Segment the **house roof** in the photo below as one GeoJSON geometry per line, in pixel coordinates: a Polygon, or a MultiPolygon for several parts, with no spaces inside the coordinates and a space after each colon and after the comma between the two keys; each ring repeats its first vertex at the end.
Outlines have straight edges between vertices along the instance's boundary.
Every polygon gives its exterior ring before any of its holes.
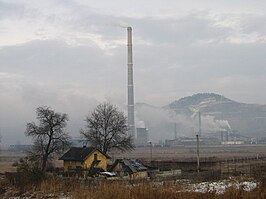
{"type": "Polygon", "coordinates": [[[147,167],[142,164],[139,160],[135,159],[127,159],[123,158],[125,159],[117,159],[111,169],[111,171],[115,168],[117,164],[121,164],[124,171],[130,174],[131,174],[142,171],[146,171],[147,169],[147,167]]]}
{"type": "Polygon", "coordinates": [[[109,156],[98,149],[93,147],[72,147],[60,158],[59,159],[59,160],[72,161],[82,161],[86,160],[86,158],[96,150],[100,152],[105,156],[108,158],[109,158],[109,156]]]}

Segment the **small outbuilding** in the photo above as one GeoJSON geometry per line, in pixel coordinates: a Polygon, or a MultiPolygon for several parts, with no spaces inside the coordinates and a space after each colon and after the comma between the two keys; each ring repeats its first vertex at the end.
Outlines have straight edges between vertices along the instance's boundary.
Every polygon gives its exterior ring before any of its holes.
{"type": "Polygon", "coordinates": [[[117,175],[121,177],[128,176],[131,178],[144,178],[148,176],[147,169],[148,171],[147,167],[142,164],[139,160],[133,159],[127,159],[123,158],[125,159],[117,159],[112,166],[110,170],[111,172],[115,172],[117,175]]]}
{"type": "Polygon", "coordinates": [[[92,147],[72,147],[60,158],[58,159],[64,161],[64,172],[70,174],[76,173],[77,174],[85,176],[88,175],[94,175],[100,172],[106,171],[107,169],[107,161],[110,157],[99,149],[92,147]]]}

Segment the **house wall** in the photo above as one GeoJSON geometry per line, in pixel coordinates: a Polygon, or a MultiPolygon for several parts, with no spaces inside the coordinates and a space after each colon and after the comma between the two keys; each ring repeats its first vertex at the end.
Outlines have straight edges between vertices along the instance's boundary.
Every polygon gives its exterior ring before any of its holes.
{"type": "Polygon", "coordinates": [[[84,169],[89,169],[91,167],[92,163],[94,160],[94,154],[97,154],[97,159],[100,160],[99,164],[94,167],[101,168],[106,171],[107,169],[107,160],[105,156],[100,152],[97,150],[96,150],[89,156],[88,157],[84,162],[74,161],[64,161],[64,171],[67,172],[70,165],[72,169],[76,169],[77,166],[81,166],[84,169]]]}
{"type": "Polygon", "coordinates": [[[112,172],[116,172],[118,175],[119,176],[124,176],[125,175],[122,164],[120,163],[118,163],[112,170],[112,172]]]}
{"type": "Polygon", "coordinates": [[[131,175],[133,178],[133,179],[144,178],[148,176],[148,175],[147,171],[140,171],[138,172],[137,172],[131,175]]]}
{"type": "MultiPolygon", "coordinates": [[[[122,177],[126,175],[126,173],[124,171],[123,167],[121,163],[118,163],[112,170],[112,172],[116,172],[118,175],[118,176],[122,177]]],[[[133,179],[144,178],[148,176],[148,175],[147,171],[140,171],[136,172],[132,174],[129,175],[129,177],[133,179]]]]}
{"type": "Polygon", "coordinates": [[[79,166],[83,167],[83,163],[82,162],[72,161],[64,161],[64,171],[67,172],[69,167],[71,167],[71,169],[76,169],[77,166],[79,166]]]}
{"type": "Polygon", "coordinates": [[[117,172],[119,172],[123,171],[123,167],[121,163],[118,163],[113,169],[112,171],[117,172]]]}
{"type": "Polygon", "coordinates": [[[105,156],[100,152],[97,150],[95,151],[89,156],[88,157],[84,162],[84,169],[90,168],[94,160],[94,154],[97,154],[97,159],[100,160],[99,164],[94,167],[101,168],[106,171],[107,169],[107,161],[106,156],[105,156]]]}

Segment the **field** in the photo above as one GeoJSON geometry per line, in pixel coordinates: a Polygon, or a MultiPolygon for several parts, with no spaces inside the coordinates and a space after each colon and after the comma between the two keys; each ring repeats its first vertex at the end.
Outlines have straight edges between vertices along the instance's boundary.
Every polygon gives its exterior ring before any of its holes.
{"type": "MultiPolygon", "coordinates": [[[[264,162],[266,157],[266,145],[247,145],[221,146],[223,145],[213,146],[206,145],[204,146],[200,146],[200,159],[202,162],[210,160],[222,162],[225,167],[233,163],[237,164],[238,167],[240,162],[249,162],[261,160],[264,162]]],[[[125,153],[119,153],[111,152],[110,155],[113,158],[110,161],[110,165],[116,158],[134,158],[142,160],[145,164],[150,164],[151,159],[154,162],[167,161],[192,162],[196,162],[196,148],[192,146],[188,147],[177,147],[173,148],[167,147],[153,147],[151,152],[151,147],[136,148],[135,150],[125,153]]],[[[25,156],[24,152],[0,151],[0,173],[16,171],[12,165],[14,162],[25,156]]],[[[56,160],[54,162],[55,167],[62,167],[62,161],[56,160]]]]}
{"type": "MultiPolygon", "coordinates": [[[[214,146],[208,145],[200,146],[200,158],[206,158],[215,157],[221,160],[231,159],[236,158],[254,158],[262,156],[266,157],[266,145],[221,145],[214,146]]],[[[152,160],[175,160],[196,159],[196,147],[192,146],[185,147],[152,147],[152,160]]],[[[149,146],[145,148],[138,148],[130,152],[122,154],[118,154],[114,153],[112,154],[114,158],[120,158],[124,157],[135,158],[141,159],[150,160],[151,156],[151,151],[149,146]]]]}
{"type": "MultiPolygon", "coordinates": [[[[146,148],[138,148],[133,151],[126,153],[111,153],[110,155],[113,159],[120,158],[136,158],[140,159],[148,165],[151,164],[165,170],[182,169],[182,176],[169,178],[144,179],[140,180],[98,179],[89,179],[63,178],[56,175],[50,175],[43,181],[39,184],[32,184],[26,187],[23,181],[12,186],[3,175],[6,172],[12,172],[16,169],[11,165],[20,158],[26,155],[23,153],[4,151],[0,151],[0,198],[49,198],[76,199],[74,198],[106,199],[119,198],[135,199],[139,198],[143,199],[154,198],[160,199],[167,198],[180,198],[184,199],[189,198],[266,198],[266,145],[246,145],[244,146],[201,146],[200,151],[200,157],[201,167],[200,176],[196,171],[196,147],[182,147],[170,148],[160,147],[146,148]],[[218,169],[219,177],[213,175],[218,169]]],[[[56,167],[62,167],[62,162],[57,160],[54,162],[56,167]]]]}
{"type": "MultiPolygon", "coordinates": [[[[16,168],[12,166],[14,162],[19,161],[19,159],[24,157],[27,155],[23,152],[13,151],[7,151],[2,150],[1,152],[0,150],[0,175],[2,172],[2,174],[6,172],[15,172],[16,170],[16,168]]],[[[55,160],[54,163],[55,166],[58,167],[62,167],[62,162],[58,160],[55,160]]]]}
{"type": "Polygon", "coordinates": [[[4,151],[0,151],[0,173],[9,172],[14,172],[15,170],[15,169],[12,165],[14,162],[19,160],[20,158],[25,157],[25,154],[21,152],[4,151]]]}

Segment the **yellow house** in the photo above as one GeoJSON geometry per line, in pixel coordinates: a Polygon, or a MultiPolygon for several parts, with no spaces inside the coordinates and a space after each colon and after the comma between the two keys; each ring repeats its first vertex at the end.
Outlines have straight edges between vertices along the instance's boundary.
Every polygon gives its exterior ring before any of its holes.
{"type": "Polygon", "coordinates": [[[81,175],[93,175],[99,172],[108,170],[107,169],[107,159],[110,158],[109,156],[98,149],[93,147],[72,147],[60,158],[58,159],[64,161],[64,172],[67,173],[77,173],[81,175]]]}

